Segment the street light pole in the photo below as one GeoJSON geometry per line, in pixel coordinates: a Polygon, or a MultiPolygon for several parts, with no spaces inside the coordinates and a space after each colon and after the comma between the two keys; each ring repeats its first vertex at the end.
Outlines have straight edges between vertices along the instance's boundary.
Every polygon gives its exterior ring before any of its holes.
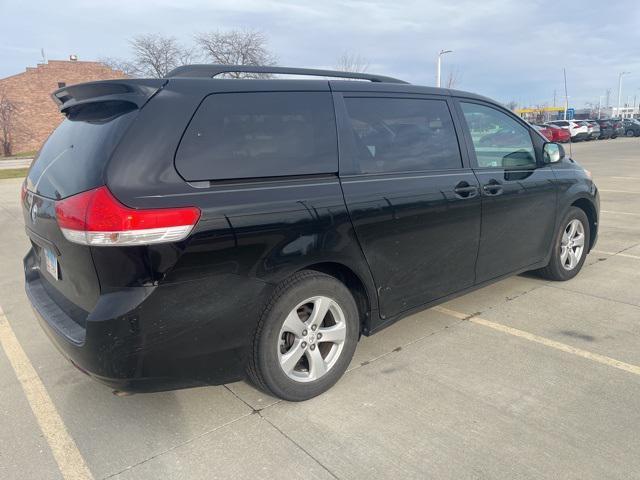
{"type": "Polygon", "coordinates": [[[453,50],[441,50],[438,55],[437,60],[436,81],[436,87],[441,87],[441,58],[444,54],[453,52],[451,51],[453,50]]]}
{"type": "Polygon", "coordinates": [[[563,120],[567,120],[568,100],[567,86],[566,73],[566,68],[563,68],[564,81],[565,97],[565,104],[564,115],[563,120]]]}
{"type": "Polygon", "coordinates": [[[604,96],[599,96],[598,110],[598,114],[597,119],[600,120],[601,118],[602,98],[603,100],[604,96]]]}
{"type": "Polygon", "coordinates": [[[622,76],[626,74],[629,74],[631,72],[626,72],[624,71],[619,73],[619,78],[618,99],[618,104],[617,115],[621,117],[622,119],[621,110],[621,103],[622,83],[622,76]]]}

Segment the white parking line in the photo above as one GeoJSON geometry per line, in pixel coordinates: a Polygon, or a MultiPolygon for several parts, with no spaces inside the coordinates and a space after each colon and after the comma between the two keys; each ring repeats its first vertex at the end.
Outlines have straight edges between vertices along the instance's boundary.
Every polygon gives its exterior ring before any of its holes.
{"type": "Polygon", "coordinates": [[[640,177],[629,177],[617,176],[613,176],[609,178],[617,179],[632,180],[640,180],[640,177]]]}
{"type": "Polygon", "coordinates": [[[467,320],[475,324],[481,325],[510,335],[528,340],[552,348],[568,353],[637,375],[640,375],[640,366],[630,364],[602,355],[584,350],[521,330],[488,320],[473,315],[469,315],[442,307],[434,307],[433,309],[450,316],[463,320],[467,320]]]}
{"type": "Polygon", "coordinates": [[[69,434],[62,419],[37,373],[21,346],[0,305],[0,344],[9,360],[44,436],[48,443],[62,476],[66,480],[93,479],[92,475],[73,439],[69,434]]]}
{"type": "Polygon", "coordinates": [[[611,211],[605,210],[601,210],[601,213],[616,214],[621,215],[640,216],[640,213],[625,212],[611,211]]]}
{"type": "Polygon", "coordinates": [[[614,256],[618,256],[628,258],[640,260],[640,256],[622,253],[610,252],[598,250],[592,250],[592,252],[598,254],[602,254],[614,256]]]}

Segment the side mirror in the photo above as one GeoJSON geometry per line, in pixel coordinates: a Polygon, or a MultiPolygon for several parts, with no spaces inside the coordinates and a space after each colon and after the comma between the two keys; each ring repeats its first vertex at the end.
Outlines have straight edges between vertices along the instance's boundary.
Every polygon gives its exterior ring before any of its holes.
{"type": "Polygon", "coordinates": [[[563,147],[559,144],[550,142],[544,144],[543,155],[544,163],[557,163],[561,161],[565,156],[565,152],[563,147]]]}

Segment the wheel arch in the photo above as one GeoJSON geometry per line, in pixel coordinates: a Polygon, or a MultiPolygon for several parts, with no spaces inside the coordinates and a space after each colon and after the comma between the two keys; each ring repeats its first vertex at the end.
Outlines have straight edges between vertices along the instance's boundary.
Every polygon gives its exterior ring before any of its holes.
{"type": "Polygon", "coordinates": [[[373,311],[377,303],[365,283],[356,272],[349,267],[342,263],[329,261],[324,261],[306,266],[299,270],[313,270],[321,272],[331,276],[343,283],[353,295],[360,317],[360,333],[367,335],[370,329],[370,322],[373,311]]]}
{"type": "Polygon", "coordinates": [[[588,219],[590,232],[589,239],[589,252],[595,243],[596,235],[593,233],[597,232],[598,221],[597,210],[595,206],[592,201],[585,197],[581,197],[573,201],[571,206],[579,208],[584,211],[588,219]]]}

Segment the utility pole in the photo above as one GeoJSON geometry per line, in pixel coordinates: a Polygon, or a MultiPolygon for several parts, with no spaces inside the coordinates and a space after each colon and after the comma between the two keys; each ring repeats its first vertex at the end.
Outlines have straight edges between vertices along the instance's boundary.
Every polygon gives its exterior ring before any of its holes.
{"type": "Polygon", "coordinates": [[[628,74],[631,72],[626,72],[624,71],[619,73],[618,97],[618,103],[617,116],[621,116],[619,117],[622,118],[621,113],[621,105],[622,85],[622,79],[623,75],[628,74]]]}
{"type": "Polygon", "coordinates": [[[436,87],[441,87],[441,58],[444,54],[453,52],[451,51],[453,50],[441,50],[438,55],[437,59],[436,80],[436,87]]]}
{"type": "Polygon", "coordinates": [[[610,107],[610,103],[611,89],[607,89],[606,92],[606,102],[605,107],[608,108],[610,107]]]}
{"type": "Polygon", "coordinates": [[[564,119],[565,120],[567,120],[568,100],[567,84],[566,75],[566,68],[563,68],[564,79],[565,99],[564,119]]]}
{"type": "Polygon", "coordinates": [[[598,111],[597,119],[600,120],[601,118],[601,114],[602,102],[603,96],[599,96],[598,111]]]}
{"type": "Polygon", "coordinates": [[[553,95],[553,105],[555,108],[556,104],[556,91],[554,88],[553,95]]]}

